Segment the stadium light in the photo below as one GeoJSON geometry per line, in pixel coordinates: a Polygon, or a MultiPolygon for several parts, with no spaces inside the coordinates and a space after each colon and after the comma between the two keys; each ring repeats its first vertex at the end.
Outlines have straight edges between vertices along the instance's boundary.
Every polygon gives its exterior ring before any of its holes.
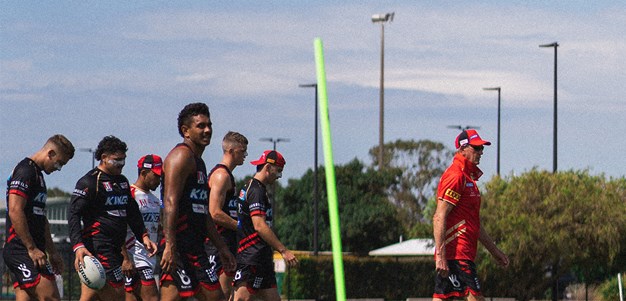
{"type": "Polygon", "coordinates": [[[92,169],[96,168],[95,167],[95,150],[91,148],[79,148],[79,151],[85,152],[89,152],[91,154],[92,162],[92,169]]]}
{"type": "Polygon", "coordinates": [[[373,15],[371,19],[373,23],[381,23],[381,38],[380,79],[379,104],[380,102],[379,121],[379,147],[378,160],[379,170],[382,170],[384,166],[383,162],[384,146],[384,24],[387,22],[392,22],[394,18],[395,14],[394,12],[390,13],[382,14],[377,14],[373,15]]]}
{"type": "Polygon", "coordinates": [[[500,113],[501,105],[501,87],[494,87],[492,88],[483,88],[483,90],[488,91],[497,91],[498,93],[498,100],[497,119],[497,175],[500,175],[500,135],[501,117],[500,113]]]}
{"type": "Polygon", "coordinates": [[[480,129],[480,127],[479,126],[465,125],[467,126],[455,125],[448,125],[447,128],[456,129],[463,131],[463,130],[472,129],[480,129]]]}
{"type": "Polygon", "coordinates": [[[273,143],[273,150],[276,151],[276,147],[277,143],[282,142],[288,142],[291,140],[288,138],[275,138],[277,139],[271,138],[261,138],[258,140],[263,141],[265,141],[273,143]]]}
{"type": "Polygon", "coordinates": [[[543,48],[554,47],[554,101],[553,134],[553,173],[556,173],[557,169],[557,47],[560,45],[556,42],[553,43],[540,45],[538,46],[543,48]]]}

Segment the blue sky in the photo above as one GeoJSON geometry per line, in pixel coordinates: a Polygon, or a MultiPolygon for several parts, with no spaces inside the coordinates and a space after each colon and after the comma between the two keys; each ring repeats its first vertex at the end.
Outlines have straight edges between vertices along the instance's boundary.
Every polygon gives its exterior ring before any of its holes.
{"type": "MultiPolygon", "coordinates": [[[[181,141],[176,129],[176,114],[188,102],[205,101],[210,107],[215,128],[212,143],[203,156],[209,167],[221,159],[220,140],[228,130],[240,131],[250,139],[248,162],[272,145],[258,140],[264,137],[291,139],[277,146],[287,159],[285,178],[298,178],[313,165],[313,90],[297,87],[316,81],[313,42],[319,36],[324,42],[335,163],[342,164],[356,157],[369,163],[368,150],[378,143],[378,102],[380,39],[380,26],[371,23],[371,14],[395,12],[395,20],[385,26],[385,140],[407,139],[440,141],[452,148],[456,132],[447,125],[478,125],[482,137],[495,143],[485,151],[480,167],[489,179],[496,172],[497,92],[482,91],[483,87],[502,86],[501,174],[518,174],[533,168],[552,170],[553,50],[541,48],[537,45],[559,41],[558,58],[558,169],[588,169],[594,174],[623,177],[625,117],[626,69],[626,5],[607,1],[387,1],[346,2],[232,1],[210,3],[206,1],[163,2],[151,1],[74,1],[58,2],[2,1],[0,5],[0,174],[5,179],[17,162],[37,151],[48,137],[58,132],[67,135],[77,148],[94,148],[104,135],[115,134],[130,145],[125,175],[134,182],[136,159],[149,152],[165,156],[172,146],[181,141]]],[[[79,151],[64,169],[47,177],[48,186],[71,191],[76,181],[92,166],[89,153],[79,151]]],[[[253,167],[247,163],[235,171],[237,178],[253,173],[253,167]]],[[[0,191],[3,199],[7,183],[1,180],[0,191]]]]}

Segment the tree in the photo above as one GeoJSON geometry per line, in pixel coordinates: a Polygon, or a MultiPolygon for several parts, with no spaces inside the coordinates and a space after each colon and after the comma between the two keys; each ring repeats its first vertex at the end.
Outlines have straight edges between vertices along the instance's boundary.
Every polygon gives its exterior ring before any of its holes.
{"type": "MultiPolygon", "coordinates": [[[[343,250],[363,255],[373,249],[381,247],[397,241],[398,237],[402,234],[402,228],[394,207],[387,201],[386,188],[393,184],[399,176],[399,170],[390,169],[382,172],[367,168],[362,163],[355,159],[345,165],[336,167],[337,188],[343,250]]],[[[279,238],[292,249],[305,250],[312,250],[313,216],[313,173],[310,169],[301,179],[291,179],[285,188],[277,190],[277,201],[280,207],[281,213],[275,224],[279,238]]],[[[321,250],[331,250],[327,197],[325,193],[320,193],[319,208],[319,242],[321,250]]],[[[326,191],[324,168],[320,168],[319,175],[320,192],[326,191]]]]}
{"type": "Polygon", "coordinates": [[[61,189],[57,187],[52,187],[54,188],[48,188],[47,191],[47,197],[51,198],[54,197],[65,197],[69,198],[71,197],[71,193],[64,191],[61,189]]]}
{"type": "MultiPolygon", "coordinates": [[[[396,205],[403,222],[408,228],[412,228],[421,221],[430,223],[430,216],[426,216],[423,211],[429,201],[436,193],[437,182],[450,163],[453,153],[441,143],[428,140],[421,140],[417,141],[411,140],[395,140],[397,141],[384,144],[383,165],[392,168],[398,168],[402,171],[398,182],[389,187],[391,202],[396,205]]],[[[369,153],[373,161],[373,166],[378,166],[378,146],[371,148],[369,153]]]]}
{"type": "Polygon", "coordinates": [[[483,257],[489,257],[483,249],[479,256],[479,269],[486,279],[487,286],[485,290],[487,294],[492,291],[522,300],[545,297],[544,293],[548,291],[559,278],[576,270],[580,271],[584,279],[590,280],[615,268],[616,260],[621,251],[625,249],[626,222],[624,218],[626,193],[625,180],[607,180],[602,176],[590,176],[587,171],[571,171],[554,173],[532,170],[517,177],[512,176],[506,179],[495,177],[486,184],[486,193],[483,193],[481,215],[482,225],[498,243],[499,247],[510,256],[510,267],[506,270],[496,268],[494,261],[483,257]]]}

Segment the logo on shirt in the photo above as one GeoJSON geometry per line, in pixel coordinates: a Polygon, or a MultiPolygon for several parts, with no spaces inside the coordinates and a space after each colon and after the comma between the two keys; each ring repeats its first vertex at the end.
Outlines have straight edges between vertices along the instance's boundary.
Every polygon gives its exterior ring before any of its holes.
{"type": "Polygon", "coordinates": [[[126,205],[128,200],[128,196],[124,195],[125,196],[111,196],[107,197],[107,199],[105,203],[105,205],[126,205]]]}
{"type": "Polygon", "coordinates": [[[448,188],[445,192],[445,196],[447,196],[451,198],[456,201],[459,201],[461,196],[459,193],[454,191],[454,190],[448,188]]]}
{"type": "Polygon", "coordinates": [[[120,182],[120,187],[123,189],[128,189],[128,183],[124,182],[122,182],[121,184],[120,182]]]}
{"type": "Polygon", "coordinates": [[[113,190],[112,186],[110,182],[103,182],[103,185],[106,191],[109,192],[113,191],[113,190]]]}
{"type": "Polygon", "coordinates": [[[46,212],[44,208],[38,207],[33,207],[33,213],[34,215],[45,216],[46,214],[46,212]]]}
{"type": "Polygon", "coordinates": [[[27,190],[29,186],[28,187],[28,183],[15,180],[13,181],[11,181],[10,186],[12,188],[21,188],[25,190],[27,190]]]}
{"type": "Polygon", "coordinates": [[[208,194],[207,190],[194,188],[195,189],[192,189],[190,193],[189,198],[193,200],[203,200],[207,199],[208,195],[208,194]]]}
{"type": "Polygon", "coordinates": [[[79,196],[83,196],[87,195],[88,189],[88,188],[83,189],[85,190],[75,189],[73,192],[73,194],[79,196]]]}
{"type": "Polygon", "coordinates": [[[160,221],[160,217],[159,213],[144,213],[142,214],[144,222],[144,223],[149,222],[154,222],[158,223],[160,221]]]}
{"type": "Polygon", "coordinates": [[[197,183],[200,184],[205,184],[205,182],[206,182],[204,173],[202,171],[198,171],[197,174],[197,183]]]}
{"type": "Polygon", "coordinates": [[[195,213],[203,214],[207,214],[208,213],[207,206],[205,206],[201,204],[192,204],[192,211],[195,213]]]}
{"type": "Polygon", "coordinates": [[[39,203],[46,203],[47,195],[47,193],[43,192],[41,192],[37,194],[33,200],[34,202],[39,203]]]}

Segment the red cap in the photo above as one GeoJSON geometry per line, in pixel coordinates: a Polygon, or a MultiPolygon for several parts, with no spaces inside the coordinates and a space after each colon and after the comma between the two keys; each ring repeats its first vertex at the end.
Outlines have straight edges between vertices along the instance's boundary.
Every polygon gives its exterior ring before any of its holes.
{"type": "Polygon", "coordinates": [[[476,130],[472,129],[468,129],[463,131],[456,137],[455,143],[455,147],[458,149],[463,146],[467,144],[473,145],[476,146],[487,145],[491,145],[491,142],[482,139],[479,135],[476,130]]]}
{"type": "Polygon", "coordinates": [[[259,165],[267,163],[282,167],[286,164],[286,162],[284,158],[279,152],[271,150],[266,150],[258,160],[249,162],[253,165],[259,165]]]}
{"type": "Polygon", "coordinates": [[[143,169],[149,169],[159,176],[163,175],[162,174],[162,167],[163,163],[161,158],[157,155],[150,154],[142,157],[139,159],[138,164],[137,166],[140,171],[143,169]]]}

